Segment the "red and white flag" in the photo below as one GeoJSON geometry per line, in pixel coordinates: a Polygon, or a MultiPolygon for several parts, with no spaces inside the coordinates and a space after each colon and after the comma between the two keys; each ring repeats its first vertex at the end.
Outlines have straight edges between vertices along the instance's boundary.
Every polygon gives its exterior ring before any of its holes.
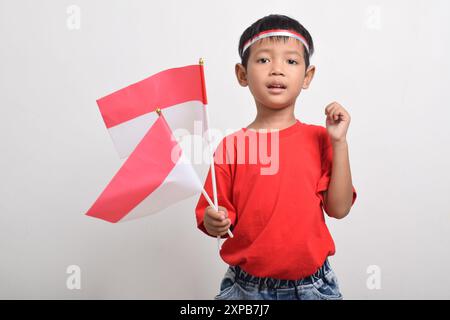
{"type": "Polygon", "coordinates": [[[158,117],[156,110],[161,109],[169,125],[172,130],[182,129],[194,136],[196,124],[202,124],[201,135],[205,132],[207,127],[205,112],[207,101],[203,65],[199,64],[165,70],[115,92],[97,100],[100,111],[106,126],[121,159],[130,155],[136,146],[141,140],[158,117]]]}
{"type": "Polygon", "coordinates": [[[145,216],[159,211],[174,203],[182,200],[202,191],[203,187],[191,164],[183,156],[183,152],[172,133],[163,115],[160,115],[108,185],[86,214],[91,216],[115,223],[119,221],[130,220],[145,216]]]}
{"type": "Polygon", "coordinates": [[[121,158],[129,157],[86,214],[111,222],[115,222],[133,219],[154,213],[197,193],[202,192],[212,204],[190,162],[175,139],[173,130],[184,129],[187,134],[196,134],[200,123],[202,137],[207,127],[206,104],[207,104],[203,65],[201,64],[165,70],[127,87],[97,100],[102,117],[121,158]]]}

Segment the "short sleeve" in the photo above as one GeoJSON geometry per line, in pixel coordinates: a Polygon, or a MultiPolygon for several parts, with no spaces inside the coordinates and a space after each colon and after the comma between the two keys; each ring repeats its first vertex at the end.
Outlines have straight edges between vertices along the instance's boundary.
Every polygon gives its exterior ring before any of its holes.
{"type": "MultiPolygon", "coordinates": [[[[231,221],[232,228],[237,224],[237,215],[233,203],[233,182],[231,173],[229,169],[230,165],[218,164],[216,163],[214,167],[215,169],[218,205],[226,208],[228,213],[228,217],[231,221]]],[[[197,223],[197,227],[206,234],[212,236],[207,231],[203,223],[204,211],[210,205],[202,194],[198,201],[195,211],[197,223]]],[[[204,184],[204,188],[209,197],[213,200],[212,182],[211,175],[211,168],[210,168],[204,184]]],[[[224,235],[223,238],[225,238],[229,235],[224,235]]],[[[221,144],[219,148],[223,145],[221,144]]]]}
{"type": "MultiPolygon", "coordinates": [[[[333,153],[333,149],[331,144],[331,140],[328,133],[326,129],[322,127],[320,131],[319,137],[319,141],[321,152],[321,175],[317,185],[317,193],[321,200],[323,206],[324,200],[323,191],[327,191],[330,182],[332,169],[333,153]]],[[[352,186],[353,194],[352,207],[357,197],[356,189],[352,186]]]]}

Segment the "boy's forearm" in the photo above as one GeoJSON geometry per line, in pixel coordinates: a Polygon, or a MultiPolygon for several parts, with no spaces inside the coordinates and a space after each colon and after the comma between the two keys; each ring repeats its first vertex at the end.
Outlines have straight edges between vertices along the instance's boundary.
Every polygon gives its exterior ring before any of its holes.
{"type": "Polygon", "coordinates": [[[349,212],[351,208],[353,197],[352,181],[350,167],[347,140],[337,141],[332,142],[333,152],[332,174],[327,194],[327,213],[331,216],[338,219],[344,218],[349,212]]]}

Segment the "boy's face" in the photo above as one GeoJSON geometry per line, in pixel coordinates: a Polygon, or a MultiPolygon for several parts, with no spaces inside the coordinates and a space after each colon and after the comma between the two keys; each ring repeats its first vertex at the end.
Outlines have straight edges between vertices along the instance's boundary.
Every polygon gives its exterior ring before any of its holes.
{"type": "Polygon", "coordinates": [[[246,70],[241,63],[236,64],[236,75],[240,84],[244,87],[248,85],[257,105],[272,109],[280,109],[294,105],[296,100],[302,89],[307,89],[313,77],[315,71],[315,67],[311,66],[306,70],[304,55],[304,49],[301,43],[292,37],[286,40],[265,38],[256,42],[249,48],[250,54],[246,70]],[[284,87],[281,89],[271,87],[276,84],[280,84],[284,87]]]}

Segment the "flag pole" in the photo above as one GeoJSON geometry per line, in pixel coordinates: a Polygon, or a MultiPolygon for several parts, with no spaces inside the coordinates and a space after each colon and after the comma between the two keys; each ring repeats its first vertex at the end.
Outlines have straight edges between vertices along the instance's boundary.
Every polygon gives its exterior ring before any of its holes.
{"type": "MultiPolygon", "coordinates": [[[[204,102],[203,105],[205,117],[207,136],[209,149],[209,153],[211,157],[211,172],[212,184],[214,204],[217,212],[219,207],[218,208],[217,190],[214,160],[213,150],[211,144],[211,137],[209,129],[209,123],[208,108],[206,107],[207,101],[203,67],[204,63],[203,58],[199,58],[199,63],[201,71],[202,85],[204,102]]],[[[219,235],[217,236],[218,246],[219,250],[221,247],[221,236],[219,235]]],[[[230,229],[228,229],[227,232],[230,237],[233,238],[233,235],[230,229]]]]}

